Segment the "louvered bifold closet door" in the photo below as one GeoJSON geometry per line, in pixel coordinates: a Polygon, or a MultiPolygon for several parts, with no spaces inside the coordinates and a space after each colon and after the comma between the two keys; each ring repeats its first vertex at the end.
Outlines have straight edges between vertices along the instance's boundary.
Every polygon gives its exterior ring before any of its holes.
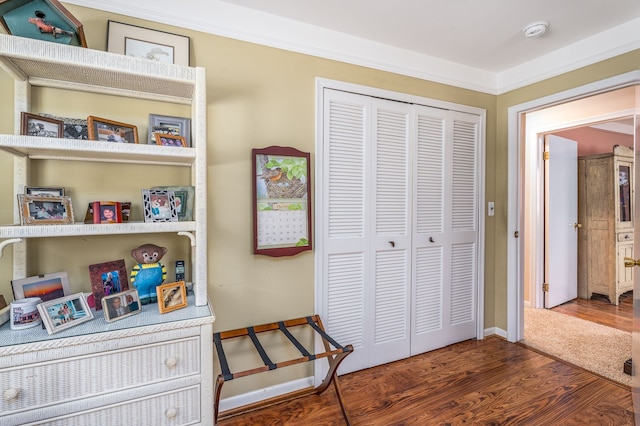
{"type": "Polygon", "coordinates": [[[476,166],[479,150],[479,116],[425,107],[416,106],[417,140],[414,150],[414,183],[413,290],[411,355],[419,354],[476,336],[477,246],[477,195],[479,191],[476,166]]]}
{"type": "Polygon", "coordinates": [[[374,155],[372,167],[373,200],[372,219],[373,278],[371,291],[373,296],[372,317],[373,322],[370,361],[372,366],[397,360],[410,356],[410,290],[411,268],[411,206],[409,154],[411,135],[411,127],[412,105],[396,102],[374,99],[373,104],[374,129],[373,136],[374,155]]]}
{"type": "Polygon", "coordinates": [[[366,346],[369,342],[365,313],[370,298],[365,289],[365,284],[371,280],[370,265],[370,192],[367,186],[367,173],[371,154],[366,142],[371,139],[371,99],[367,97],[326,89],[324,105],[323,142],[323,164],[323,203],[325,212],[322,225],[322,253],[323,298],[326,305],[324,323],[328,333],[339,342],[353,345],[354,351],[341,365],[340,372],[344,373],[369,367],[369,351],[366,346]]]}
{"type": "Polygon", "coordinates": [[[330,334],[338,341],[353,344],[356,351],[342,363],[340,372],[344,373],[407,357],[410,351],[410,225],[409,182],[410,170],[408,166],[410,105],[331,90],[327,90],[324,106],[325,110],[323,158],[324,194],[323,202],[327,209],[323,225],[324,286],[326,295],[326,315],[325,324],[330,334]]]}

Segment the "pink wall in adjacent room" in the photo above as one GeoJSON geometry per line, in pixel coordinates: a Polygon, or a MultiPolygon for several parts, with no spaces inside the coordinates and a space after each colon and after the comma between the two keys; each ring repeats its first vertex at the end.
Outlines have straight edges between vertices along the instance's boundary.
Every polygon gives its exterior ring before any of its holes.
{"type": "Polygon", "coordinates": [[[611,152],[614,145],[627,146],[633,148],[633,135],[609,131],[588,127],[582,127],[553,133],[554,135],[577,141],[578,143],[578,156],[583,156],[595,154],[607,153],[611,152]]]}

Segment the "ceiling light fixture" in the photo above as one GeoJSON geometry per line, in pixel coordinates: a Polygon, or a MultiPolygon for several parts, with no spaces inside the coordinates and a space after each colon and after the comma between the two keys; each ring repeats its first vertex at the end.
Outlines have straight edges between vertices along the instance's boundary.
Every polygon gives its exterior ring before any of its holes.
{"type": "Polygon", "coordinates": [[[533,38],[542,36],[546,31],[550,24],[548,21],[537,21],[532,23],[531,23],[524,27],[522,31],[526,38],[533,38]]]}

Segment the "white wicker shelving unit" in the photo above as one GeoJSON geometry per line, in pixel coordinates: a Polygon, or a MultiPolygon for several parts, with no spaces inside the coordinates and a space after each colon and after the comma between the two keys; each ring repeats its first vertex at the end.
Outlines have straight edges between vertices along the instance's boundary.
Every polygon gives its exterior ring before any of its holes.
{"type": "Polygon", "coordinates": [[[110,324],[99,318],[50,336],[42,329],[12,330],[5,323],[0,330],[0,424],[145,424],[152,425],[213,424],[213,363],[212,340],[214,315],[207,298],[206,189],[206,78],[204,69],[171,65],[100,51],[0,34],[0,66],[14,78],[15,134],[0,136],[0,149],[14,155],[14,192],[19,194],[28,183],[28,172],[31,159],[49,159],[65,161],[92,161],[189,167],[195,192],[194,221],[163,223],[82,224],[21,226],[16,207],[13,225],[0,225],[0,254],[10,246],[14,249],[13,279],[25,277],[27,269],[26,246],[31,238],[148,233],[177,233],[188,238],[192,248],[191,267],[194,295],[190,297],[188,308],[162,315],[148,306],[139,314],[110,324]],[[141,144],[119,144],[51,138],[40,138],[19,135],[21,111],[30,111],[30,95],[32,85],[190,105],[192,125],[192,148],[175,148],[141,144]],[[113,381],[114,370],[94,371],[97,365],[117,365],[117,381],[113,381]]]}

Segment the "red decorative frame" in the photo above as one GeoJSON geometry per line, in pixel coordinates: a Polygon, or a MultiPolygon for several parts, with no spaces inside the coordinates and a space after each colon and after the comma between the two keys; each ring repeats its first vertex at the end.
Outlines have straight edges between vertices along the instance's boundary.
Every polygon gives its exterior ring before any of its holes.
{"type": "Polygon", "coordinates": [[[312,207],[310,165],[310,154],[288,147],[272,146],[264,149],[252,149],[252,196],[254,253],[275,257],[290,256],[312,249],[312,221],[311,211],[312,207]]]}

